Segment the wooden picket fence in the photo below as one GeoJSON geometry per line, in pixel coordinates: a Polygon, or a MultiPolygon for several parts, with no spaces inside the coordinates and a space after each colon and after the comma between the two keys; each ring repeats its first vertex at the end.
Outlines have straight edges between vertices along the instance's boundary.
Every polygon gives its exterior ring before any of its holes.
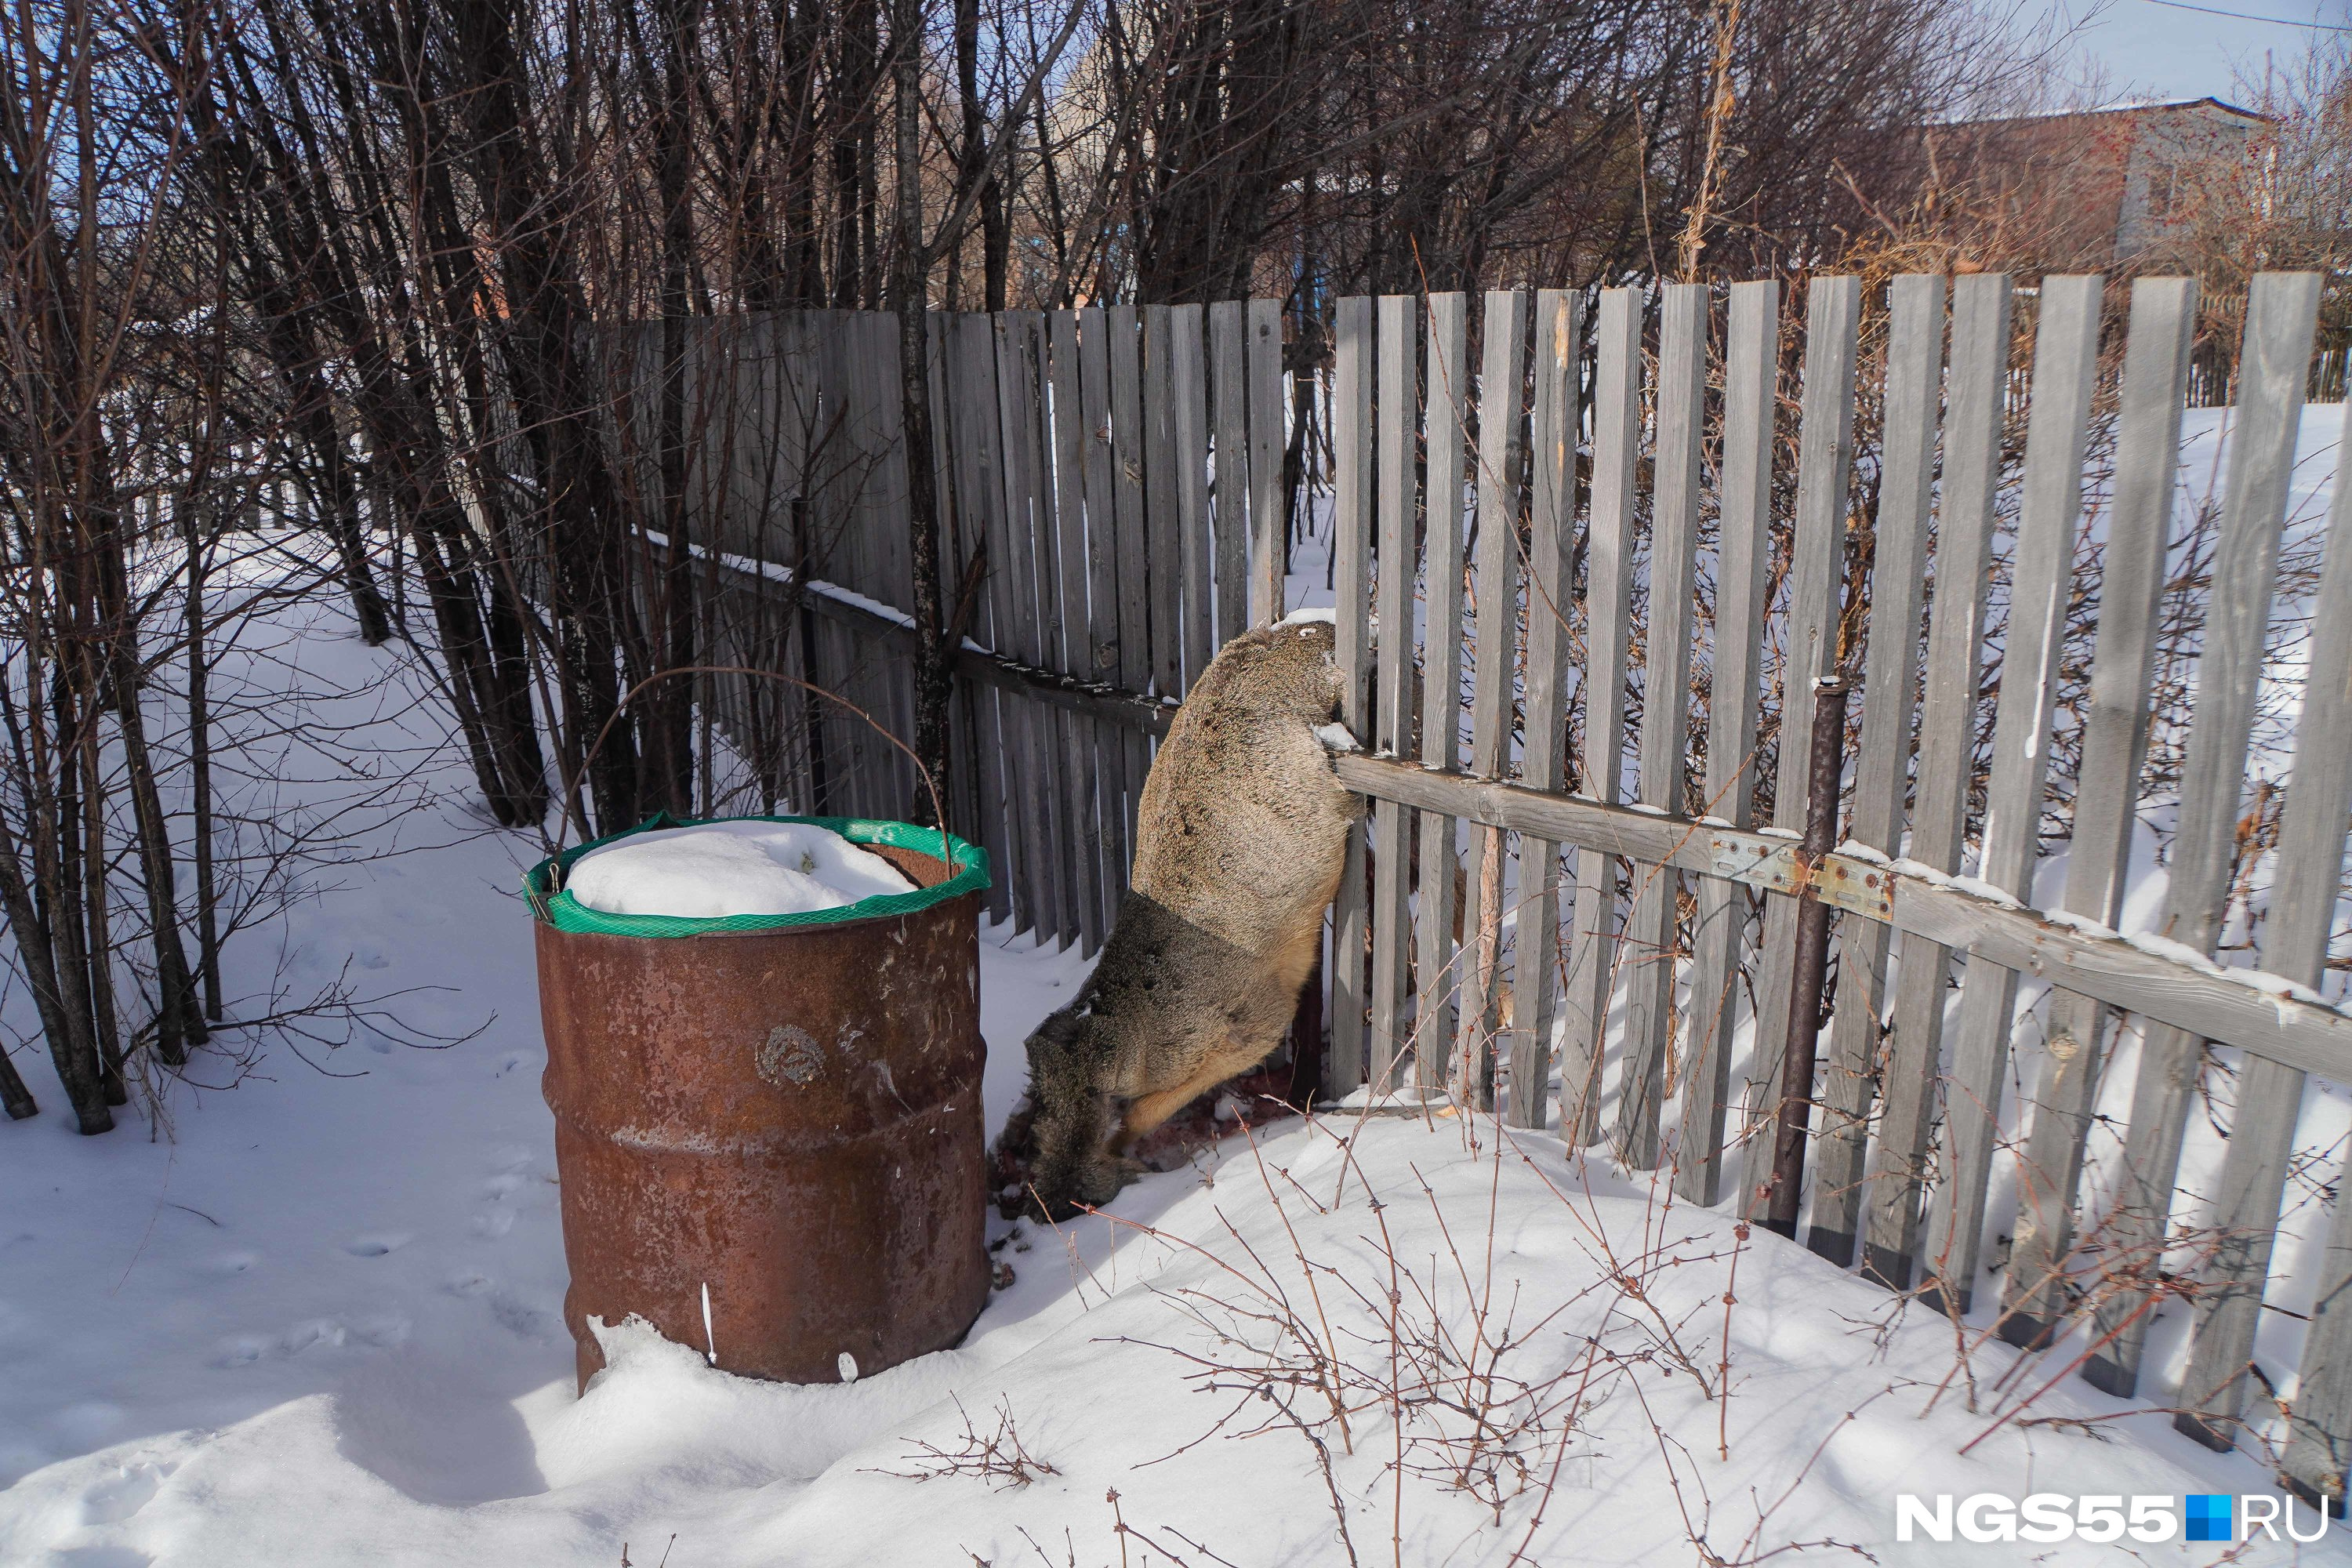
{"type": "MultiPolygon", "coordinates": [[[[997,865],[991,915],[1092,952],[1107,935],[1127,885],[1134,803],[1176,702],[1223,641],[1272,615],[1281,591],[1286,383],[1279,306],[1265,302],[936,317],[933,458],[947,511],[940,566],[963,645],[956,727],[955,814],[997,865]]],[[[912,645],[894,318],[872,312],[810,311],[739,319],[698,342],[691,377],[698,441],[687,516],[711,561],[709,622],[715,661],[782,669],[835,691],[906,733],[912,715],[907,655],[912,645]]],[[[772,774],[772,795],[813,809],[905,816],[915,799],[912,774],[860,721],[763,683],[717,679],[707,694],[737,747],[772,774]]]]}
{"type": "MultiPolygon", "coordinates": [[[[1989,1260],[1987,1207],[1998,1168],[2019,1206],[1998,1296],[2003,1336],[2033,1345],[2087,1296],[2097,1316],[2084,1376],[2119,1395],[2138,1386],[2166,1238],[2190,1220],[2175,1179],[2209,1044],[2244,1053],[2178,1421],[2215,1447],[2247,1440],[2246,1392],[2306,1073],[2352,1085],[2352,1017],[2320,999],[2352,793],[2352,486],[2338,487],[2258,975],[2216,967],[2319,298],[2315,276],[2272,274],[2252,286],[2159,944],[2116,937],[2135,835],[2197,298],[2187,279],[2050,278],[2028,299],[2000,276],[1897,278],[1887,294],[1883,352],[1858,353],[1865,305],[1857,279],[1814,277],[1798,341],[1777,283],[1486,294],[1471,371],[1471,301],[1459,294],[1339,300],[1328,397],[1338,640],[1360,752],[1335,763],[1370,805],[1334,910],[1327,1090],[1354,1102],[1444,1094],[1671,1177],[1685,1200],[1764,1213],[1802,897],[1836,911],[1837,999],[1810,1105],[1810,1247],[1950,1310],[1968,1311],[1989,1260]],[[2088,453],[2110,431],[2114,465],[2063,891],[2050,910],[2032,904],[2088,453]],[[1800,858],[1815,681],[1849,676],[1861,698],[1836,852],[1800,858]],[[2097,1214],[2076,1217],[2101,1066],[2126,1020],[2143,1033],[2116,1189],[2097,1214]],[[2039,1077],[2000,1130],[2020,978],[2051,984],[2039,1077]],[[2012,531],[1997,696],[1982,697],[1998,532],[2012,531]],[[1868,582],[1845,580],[1860,463],[1874,468],[1868,582]],[[1992,758],[1970,856],[1972,758],[1989,700],[1992,758]],[[1794,444],[1793,500],[1776,517],[1776,446],[1794,444]],[[2029,391],[2021,464],[2005,427],[2021,375],[2029,391]],[[2102,384],[2102,330],[2123,335],[2119,376],[2102,384]],[[1765,758],[1773,763],[1769,822],[1754,807],[1765,758]],[[1856,405],[1877,416],[1858,453],[1856,405]],[[1783,742],[1759,752],[1759,713],[1783,742]]],[[[1134,799],[1173,703],[1223,639],[1281,612],[1289,388],[1277,306],[1263,302],[941,317],[934,459],[955,517],[941,568],[960,594],[959,814],[996,858],[999,917],[1051,939],[1098,945],[1124,886],[1134,799]]],[[[876,556],[799,575],[722,519],[724,605],[759,605],[789,580],[836,644],[785,637],[764,656],[815,680],[904,683],[904,563],[876,556]]],[[[824,505],[888,521],[895,426],[877,319],[817,312],[790,331],[823,427],[870,457],[824,505]]],[[[2282,1466],[2299,1489],[2340,1497],[2352,1432],[2352,1205],[2337,1201],[2282,1466]]],[[[891,810],[887,789],[825,796],[801,758],[778,787],[830,809],[891,810]]],[[[739,731],[759,692],[717,696],[739,731]]]]}

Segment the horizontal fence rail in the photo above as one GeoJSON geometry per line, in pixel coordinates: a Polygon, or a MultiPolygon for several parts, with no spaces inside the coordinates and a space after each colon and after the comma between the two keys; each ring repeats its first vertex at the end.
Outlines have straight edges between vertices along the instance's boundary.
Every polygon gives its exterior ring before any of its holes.
{"type": "MultiPolygon", "coordinates": [[[[1286,551],[1289,415],[1279,308],[1258,302],[934,316],[931,457],[945,513],[938,566],[959,637],[954,810],[996,864],[991,916],[1093,952],[1107,934],[1128,880],[1132,813],[1167,713],[1220,646],[1279,601],[1286,551]]],[[[912,632],[895,316],[820,310],[721,319],[694,345],[687,370],[698,457],[678,514],[709,577],[710,642],[726,661],[779,669],[835,692],[904,732],[910,727],[912,632]]],[[[916,785],[902,759],[845,714],[763,682],[713,677],[706,697],[771,794],[822,810],[905,816],[916,785]]],[[[636,422],[650,426],[661,353],[647,336],[636,422]]],[[[658,497],[662,479],[647,460],[636,481],[658,497]]]]}
{"type": "MultiPolygon", "coordinates": [[[[2175,279],[2136,282],[2119,333],[2098,278],[2046,279],[2019,343],[2007,279],[1903,278],[1889,291],[1872,386],[1859,384],[1864,303],[1854,279],[1811,279],[1783,457],[1776,383],[1792,368],[1772,286],[1741,285],[1720,304],[1703,288],[1601,291],[1589,328],[1574,300],[1509,293],[1487,295],[1475,411],[1416,428],[1406,321],[1374,336],[1370,304],[1339,303],[1335,385],[1380,388],[1370,409],[1336,408],[1371,447],[1338,447],[1336,604],[1382,606],[1378,679],[1399,686],[1466,628],[1434,621],[1414,647],[1404,585],[1454,559],[1389,521],[1410,507],[1412,450],[1472,445],[1469,770],[1422,763],[1385,728],[1339,773],[1373,803],[1372,839],[1395,850],[1406,820],[1441,814],[1471,828],[1454,1041],[1396,1011],[1381,957],[1431,945],[1375,877],[1369,942],[1372,1007],[1336,1007],[1333,1052],[1379,1077],[1405,1051],[1450,1050],[1455,1091],[1525,1127],[1547,1126],[1555,1045],[1562,1133],[1642,1169],[1671,1164],[1686,1196],[1729,1200],[1760,1220],[1771,1184],[1771,1126],[1790,1093],[1814,1114],[1811,1246],[1956,1312],[1969,1310],[1986,1268],[1988,1197],[1998,1164],[2019,1190],[2016,1245],[1999,1285],[2004,1333],[2028,1345],[2049,1333],[2071,1288],[2100,1298],[2089,1377],[2113,1393],[2135,1391],[2160,1253],[2180,1225],[2174,1180],[2204,1052],[2215,1044],[2246,1052],[2242,1098],[2201,1273],[2181,1428],[2221,1447],[2237,1439],[2303,1077],[2352,1072],[2352,1021],[2315,993],[2335,915],[2347,810],[2346,734],[2305,723],[2287,807],[2307,871],[2274,890],[2271,915],[2301,947],[2258,973],[2216,966],[2319,291],[2315,277],[2271,275],[2252,289],[2159,942],[2115,934],[2150,723],[2149,631],[2168,534],[2194,291],[2175,279]],[[2031,908],[2076,593],[2101,596],[2074,800],[2079,845],[2060,908],[2031,908]],[[1792,841],[1807,808],[1803,748],[1817,680],[1836,672],[1863,682],[1847,850],[1805,864],[1792,841]],[[1812,1084],[1780,1084],[1801,893],[1840,911],[1843,958],[1832,1047],[1812,1084]],[[2071,1248],[2097,1066],[2126,1016],[2145,1036],[2118,1172],[2088,1255],[2071,1248]],[[2054,1028],[2006,1149],[2001,1129],[2021,977],[2052,982],[2054,1028]],[[2115,465],[2102,509],[2104,580],[2079,579],[2095,440],[2115,465]],[[1558,785],[1562,707],[1581,707],[1580,776],[1558,785]],[[1564,701],[1554,627],[1584,647],[1576,702],[1564,701]],[[1710,636],[1701,637],[1693,572],[1703,557],[1714,578],[1710,636]],[[1856,409],[1875,416],[1865,499],[1854,433],[1856,409]],[[1346,463],[1377,465],[1397,497],[1349,484],[1346,463]],[[1744,1022],[1748,1068],[1735,1098],[1728,1043],[1744,1022]],[[1557,963],[1552,908],[1572,891],[1575,913],[1557,963]],[[1770,552],[1777,601],[1757,605],[1756,561],[1770,552]],[[1990,764],[1972,810],[1971,764],[1990,721],[1990,764]],[[1768,766],[1771,831],[1748,825],[1768,766]],[[1498,969],[1509,968],[1516,1016],[1495,1005],[1498,969]],[[1506,712],[1524,704],[1515,755],[1506,712]]],[[[2288,1475],[2310,1491],[2341,1495],[2345,1433],[2334,1277],[2324,1282],[2295,1404],[2288,1475]]],[[[2317,625],[2351,574],[2334,528],[2317,625]]],[[[1454,516],[1451,476],[1422,499],[1431,537],[1454,516]]],[[[1361,983],[1344,909],[1334,998],[1361,983]]]]}
{"type": "MultiPolygon", "coordinates": [[[[2352,1018],[2323,996],[2352,798],[2352,501],[2289,529],[2305,396],[2341,389],[2337,358],[2314,358],[2319,279],[2273,273],[2246,298],[2215,504],[2194,518],[2175,504],[2185,415],[2215,376],[2190,351],[2200,302],[2188,280],[1905,276],[1870,295],[1851,277],[1744,284],[1339,300],[1318,367],[1269,300],[937,317],[933,419],[958,683],[956,812],[997,860],[1000,920],[1093,950],[1125,889],[1137,796],[1173,706],[1225,639],[1280,615],[1297,544],[1325,542],[1353,751],[1334,767],[1369,802],[1333,913],[1325,1094],[1344,1106],[1444,1097],[1666,1174],[1683,1198],[1766,1217],[1779,1121],[1806,1126],[1805,1245],[1955,1314],[1983,1309],[2015,1344],[2084,1333],[2084,1375],[2113,1394],[2137,1390],[2158,1296],[2189,1294],[2195,1321],[2178,1424],[2213,1446],[2253,1441],[2247,1393],[2308,1075],[2352,1085],[2352,1018]],[[2259,694],[2284,594],[2310,626],[2305,683],[2261,925],[2235,928],[2252,792],[2259,694]],[[1795,934],[1805,900],[1832,910],[1834,987],[1812,1081],[1780,1081],[1799,994],[1795,934]],[[1836,676],[1853,691],[1833,852],[1801,854],[1816,685],[1836,676]],[[2176,1191],[2214,1048],[2231,1052],[2239,1098],[2216,1194],[2176,1191]],[[2159,936],[2123,936],[2129,868],[2149,859],[2151,804],[2169,808],[2159,936]],[[2167,590],[2191,534],[2202,540],[2189,640],[2167,590]],[[2126,1036],[2138,1041],[2130,1083],[2102,1081],[2126,1036]],[[1328,461],[1306,462],[1309,413],[1328,432],[1328,461]],[[2158,1270],[2190,1255],[2191,1289],[2158,1270]]],[[[887,319],[818,311],[761,325],[762,357],[714,344],[706,374],[777,457],[760,482],[714,485],[692,524],[730,649],[903,716],[912,635],[887,319]]],[[[2283,1438],[2285,1477],[2310,1495],[2341,1496],[2352,1436],[2352,1202],[2337,1201],[2283,1438]]],[[[833,809],[893,810],[912,782],[839,725],[747,684],[712,696],[746,754],[777,735],[781,794],[833,809]]]]}

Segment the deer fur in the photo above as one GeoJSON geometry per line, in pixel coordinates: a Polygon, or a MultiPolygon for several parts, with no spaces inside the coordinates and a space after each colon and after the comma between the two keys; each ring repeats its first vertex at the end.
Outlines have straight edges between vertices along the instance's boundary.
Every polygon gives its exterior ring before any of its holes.
{"type": "Polygon", "coordinates": [[[1196,682],[1160,747],[1139,801],[1132,881],[1094,971],[1071,1004],[1045,1019],[1026,1041],[1031,1077],[1029,1110],[1005,1134],[1028,1142],[1027,1202],[1054,1218],[1108,1200],[1139,1170],[1125,1150],[1204,1090],[1258,1064],[1279,1045],[1320,943],[1323,918],[1342,873],[1347,836],[1362,803],[1339,784],[1318,728],[1334,721],[1342,689],[1329,623],[1292,621],[1254,630],[1228,642],[1196,682]]]}

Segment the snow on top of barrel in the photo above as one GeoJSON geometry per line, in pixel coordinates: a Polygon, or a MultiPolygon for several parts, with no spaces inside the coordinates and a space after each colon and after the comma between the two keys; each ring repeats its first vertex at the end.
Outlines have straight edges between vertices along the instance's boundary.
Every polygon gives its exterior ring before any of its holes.
{"type": "Polygon", "coordinates": [[[806,825],[737,819],[635,834],[588,852],[572,864],[564,887],[581,905],[608,913],[716,919],[732,916],[795,914],[840,908],[877,895],[910,892],[914,886],[888,862],[825,828],[806,825]]]}

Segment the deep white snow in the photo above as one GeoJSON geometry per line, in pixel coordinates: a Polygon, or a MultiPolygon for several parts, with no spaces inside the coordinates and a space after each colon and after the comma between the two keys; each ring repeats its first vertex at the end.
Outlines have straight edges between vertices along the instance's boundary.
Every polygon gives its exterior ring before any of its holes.
{"type": "Polygon", "coordinates": [[[587,908],[616,914],[713,919],[731,916],[804,913],[843,907],[870,897],[911,891],[914,886],[889,863],[828,829],[817,826],[738,819],[635,834],[584,853],[569,868],[564,888],[587,908]]]}

